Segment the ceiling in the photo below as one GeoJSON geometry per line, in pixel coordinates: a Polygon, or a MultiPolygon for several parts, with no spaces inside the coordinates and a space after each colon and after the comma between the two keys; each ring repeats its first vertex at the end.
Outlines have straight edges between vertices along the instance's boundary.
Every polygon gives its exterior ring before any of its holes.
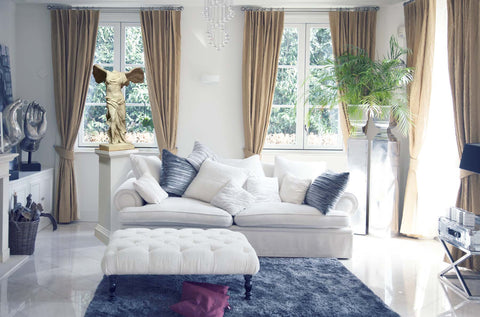
{"type": "MultiPolygon", "coordinates": [[[[389,5],[406,1],[407,0],[287,0],[233,0],[233,4],[237,6],[244,6],[251,5],[255,6],[293,8],[319,8],[342,7],[374,6],[389,5]]],[[[48,4],[62,4],[76,6],[90,6],[113,7],[151,6],[168,5],[197,6],[203,6],[203,0],[145,0],[141,1],[123,0],[105,0],[101,1],[87,0],[14,0],[15,3],[48,4]]]]}

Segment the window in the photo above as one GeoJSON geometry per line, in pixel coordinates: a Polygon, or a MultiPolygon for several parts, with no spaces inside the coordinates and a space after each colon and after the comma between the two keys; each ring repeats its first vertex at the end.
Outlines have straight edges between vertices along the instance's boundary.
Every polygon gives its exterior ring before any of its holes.
{"type": "Polygon", "coordinates": [[[266,142],[264,147],[268,149],[276,148],[289,149],[342,149],[343,145],[341,130],[339,124],[339,116],[338,107],[331,109],[316,102],[322,92],[316,84],[314,78],[321,71],[327,60],[333,59],[330,31],[327,24],[290,24],[286,23],[282,40],[276,85],[266,142]]]}
{"type": "MultiPolygon", "coordinates": [[[[141,28],[138,23],[106,23],[99,25],[96,46],[94,63],[98,64],[107,70],[127,71],[140,66],[145,72],[143,45],[141,28]]],[[[155,139],[147,86],[146,82],[137,84],[131,83],[123,88],[126,104],[126,110],[127,140],[139,147],[155,147],[155,139]]],[[[105,83],[97,84],[92,75],[90,82],[84,111],[83,120],[79,131],[78,146],[95,146],[99,143],[108,143],[106,116],[105,83]]]]}

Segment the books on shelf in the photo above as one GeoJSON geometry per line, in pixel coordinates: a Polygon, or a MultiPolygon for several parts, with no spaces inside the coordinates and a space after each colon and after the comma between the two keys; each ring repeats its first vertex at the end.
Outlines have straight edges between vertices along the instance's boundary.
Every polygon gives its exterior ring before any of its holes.
{"type": "Polygon", "coordinates": [[[471,212],[465,210],[457,207],[450,207],[449,219],[467,228],[475,229],[476,230],[480,230],[480,217],[471,212]]]}

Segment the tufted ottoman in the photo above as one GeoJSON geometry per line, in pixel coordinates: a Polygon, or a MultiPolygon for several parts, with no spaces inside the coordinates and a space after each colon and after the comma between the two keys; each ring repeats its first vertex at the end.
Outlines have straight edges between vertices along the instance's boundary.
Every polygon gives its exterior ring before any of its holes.
{"type": "Polygon", "coordinates": [[[255,251],[243,234],[225,229],[180,229],[162,228],[156,229],[131,228],[115,231],[111,237],[102,261],[103,273],[109,277],[111,295],[113,297],[117,283],[117,275],[149,274],[162,275],[215,274],[219,275],[236,274],[243,274],[245,278],[245,299],[251,299],[251,277],[259,271],[259,261],[255,251]]]}

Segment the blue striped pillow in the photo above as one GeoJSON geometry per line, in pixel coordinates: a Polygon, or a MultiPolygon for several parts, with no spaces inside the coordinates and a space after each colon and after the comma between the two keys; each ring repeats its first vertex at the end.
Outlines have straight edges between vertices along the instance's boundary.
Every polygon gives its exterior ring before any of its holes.
{"type": "Polygon", "coordinates": [[[186,159],[173,154],[167,150],[163,149],[162,154],[162,176],[160,180],[160,186],[171,196],[182,196],[185,191],[195,177],[197,173],[195,169],[186,159]]]}
{"type": "Polygon", "coordinates": [[[342,194],[348,182],[349,176],[349,172],[341,173],[336,173],[328,171],[316,178],[310,186],[306,194],[305,203],[317,209],[324,214],[327,214],[330,209],[335,205],[342,194]]]}

